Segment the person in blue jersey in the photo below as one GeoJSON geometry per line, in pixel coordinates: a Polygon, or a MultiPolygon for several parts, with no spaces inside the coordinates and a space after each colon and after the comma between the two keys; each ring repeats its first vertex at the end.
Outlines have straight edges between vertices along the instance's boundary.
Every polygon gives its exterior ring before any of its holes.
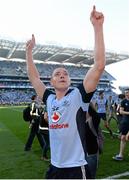
{"type": "Polygon", "coordinates": [[[107,129],[109,132],[112,138],[113,136],[114,138],[113,133],[109,125],[109,123],[106,116],[107,108],[107,100],[104,95],[104,91],[100,91],[98,97],[96,101],[96,104],[95,105],[98,113],[100,117],[104,122],[104,127],[107,128],[107,129]]]}
{"type": "Polygon", "coordinates": [[[40,76],[34,63],[33,58],[32,51],[35,45],[35,38],[33,34],[31,39],[26,44],[26,48],[27,70],[29,79],[32,84],[38,95],[43,101],[47,106],[48,117],[49,127],[51,158],[51,163],[49,168],[46,174],[46,179],[78,179],[91,178],[90,173],[86,159],[85,127],[86,113],[88,109],[89,103],[92,97],[101,76],[104,70],[105,66],[105,51],[103,31],[103,27],[104,17],[102,13],[97,11],[94,5],[90,18],[91,22],[93,26],[95,38],[94,60],[94,64],[86,74],[84,78],[83,83],[78,87],[70,88],[70,78],[68,72],[65,68],[61,67],[54,70],[51,77],[51,84],[55,91],[53,92],[47,89],[44,83],[40,80],[40,76]]]}

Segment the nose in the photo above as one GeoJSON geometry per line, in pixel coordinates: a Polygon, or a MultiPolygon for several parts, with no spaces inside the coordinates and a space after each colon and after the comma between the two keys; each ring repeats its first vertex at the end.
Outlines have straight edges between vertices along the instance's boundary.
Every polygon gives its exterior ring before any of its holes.
{"type": "Polygon", "coordinates": [[[64,79],[64,76],[62,75],[59,77],[62,79],[64,79]]]}

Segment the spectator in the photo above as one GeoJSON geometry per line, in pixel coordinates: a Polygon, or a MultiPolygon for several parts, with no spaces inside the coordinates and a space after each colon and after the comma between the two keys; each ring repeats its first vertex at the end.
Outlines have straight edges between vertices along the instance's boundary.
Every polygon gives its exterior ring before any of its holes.
{"type": "Polygon", "coordinates": [[[41,134],[39,132],[39,122],[40,118],[39,111],[38,107],[39,108],[38,104],[36,100],[37,100],[37,96],[35,95],[33,95],[31,99],[32,99],[31,107],[31,111],[30,113],[32,117],[32,120],[29,127],[30,127],[30,129],[29,136],[25,145],[25,146],[24,150],[26,151],[30,151],[31,149],[32,144],[35,137],[36,136],[37,136],[39,143],[42,149],[43,149],[44,144],[41,134]]]}
{"type": "Polygon", "coordinates": [[[125,100],[125,94],[119,94],[118,97],[119,98],[118,101],[119,99],[116,110],[116,115],[118,123],[119,134],[120,133],[121,135],[121,130],[122,118],[122,114],[120,114],[120,108],[121,102],[124,98],[125,100]]]}
{"type": "Polygon", "coordinates": [[[115,103],[111,95],[109,95],[107,102],[108,116],[109,116],[108,120],[109,124],[112,118],[113,119],[117,122],[117,119],[114,117],[115,113],[114,115],[115,107],[115,103]]]}
{"type": "Polygon", "coordinates": [[[48,122],[48,118],[46,108],[44,105],[42,108],[42,112],[39,113],[41,113],[40,120],[39,129],[42,136],[44,142],[43,153],[41,159],[42,160],[47,161],[51,160],[48,158],[48,153],[47,155],[49,148],[49,135],[48,122]]]}
{"type": "Polygon", "coordinates": [[[90,103],[87,115],[86,122],[86,139],[87,155],[87,159],[91,174],[91,178],[94,179],[96,178],[96,173],[98,165],[99,156],[99,152],[98,141],[97,139],[99,126],[100,122],[100,118],[98,114],[93,106],[93,105],[94,104],[90,103]]]}

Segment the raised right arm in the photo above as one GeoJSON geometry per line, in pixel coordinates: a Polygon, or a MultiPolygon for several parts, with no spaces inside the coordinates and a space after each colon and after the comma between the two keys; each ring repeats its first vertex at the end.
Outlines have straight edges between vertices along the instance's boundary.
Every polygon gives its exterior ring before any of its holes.
{"type": "Polygon", "coordinates": [[[26,45],[26,55],[27,71],[28,77],[37,94],[42,100],[42,98],[44,93],[46,89],[46,87],[44,83],[40,80],[40,76],[38,71],[33,61],[33,58],[32,51],[35,45],[35,39],[34,35],[32,35],[32,39],[27,42],[26,45]]]}

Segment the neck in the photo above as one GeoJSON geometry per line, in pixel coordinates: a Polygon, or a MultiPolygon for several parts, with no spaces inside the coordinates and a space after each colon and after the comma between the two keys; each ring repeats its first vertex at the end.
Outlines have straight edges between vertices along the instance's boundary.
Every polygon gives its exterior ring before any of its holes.
{"type": "Polygon", "coordinates": [[[68,90],[69,89],[64,90],[60,91],[62,90],[55,90],[56,94],[56,98],[59,100],[63,97],[64,97],[68,90]]]}

